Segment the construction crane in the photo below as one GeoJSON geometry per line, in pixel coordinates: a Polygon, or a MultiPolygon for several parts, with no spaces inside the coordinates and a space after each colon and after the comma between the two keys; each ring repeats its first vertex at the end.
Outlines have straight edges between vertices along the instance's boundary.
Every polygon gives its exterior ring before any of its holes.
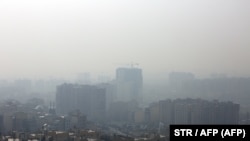
{"type": "Polygon", "coordinates": [[[132,63],[130,64],[131,68],[138,67],[139,65],[139,63],[132,63]]]}
{"type": "Polygon", "coordinates": [[[139,63],[135,63],[131,62],[133,63],[125,63],[127,64],[123,63],[114,63],[115,66],[124,67],[129,67],[134,68],[135,67],[139,67],[139,63]]]}

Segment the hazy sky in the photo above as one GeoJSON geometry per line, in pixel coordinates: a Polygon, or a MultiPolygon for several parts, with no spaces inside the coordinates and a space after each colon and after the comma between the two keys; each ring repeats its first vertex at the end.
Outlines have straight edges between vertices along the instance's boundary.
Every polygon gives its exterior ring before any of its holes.
{"type": "Polygon", "coordinates": [[[199,76],[204,76],[213,73],[227,73],[228,75],[245,76],[250,76],[250,0],[0,0],[0,78],[11,78],[26,77],[36,78],[53,76],[58,77],[69,77],[81,72],[88,72],[110,74],[114,74],[115,68],[132,62],[139,63],[145,74],[152,75],[162,74],[172,71],[185,71],[195,73],[199,76]]]}

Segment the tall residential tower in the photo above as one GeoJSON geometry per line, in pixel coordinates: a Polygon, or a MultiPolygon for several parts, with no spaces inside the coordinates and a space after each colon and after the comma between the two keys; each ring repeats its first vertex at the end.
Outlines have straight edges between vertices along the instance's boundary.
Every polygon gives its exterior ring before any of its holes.
{"type": "Polygon", "coordinates": [[[136,101],[139,105],[142,101],[142,91],[143,81],[142,70],[138,68],[133,68],[118,68],[116,71],[116,100],[119,101],[126,101],[124,102],[131,101],[136,101]]]}

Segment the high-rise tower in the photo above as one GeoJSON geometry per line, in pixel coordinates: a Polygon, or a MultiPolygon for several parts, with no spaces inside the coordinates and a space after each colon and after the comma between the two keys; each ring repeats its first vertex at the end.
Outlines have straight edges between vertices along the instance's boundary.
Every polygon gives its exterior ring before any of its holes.
{"type": "Polygon", "coordinates": [[[131,67],[133,68],[118,68],[116,71],[116,100],[119,101],[137,101],[138,103],[138,104],[142,102],[142,90],[143,82],[142,69],[131,67]]]}

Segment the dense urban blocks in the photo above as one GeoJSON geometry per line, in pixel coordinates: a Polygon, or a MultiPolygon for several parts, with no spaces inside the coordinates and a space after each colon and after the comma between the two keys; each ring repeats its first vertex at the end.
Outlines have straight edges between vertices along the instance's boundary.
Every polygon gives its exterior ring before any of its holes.
{"type": "MultiPolygon", "coordinates": [[[[167,125],[172,124],[239,124],[239,115],[240,105],[232,102],[220,102],[215,100],[213,101],[204,100],[200,99],[192,99],[187,99],[164,100],[159,101],[159,121],[167,125]]],[[[153,109],[152,112],[154,112],[153,109]]]]}

